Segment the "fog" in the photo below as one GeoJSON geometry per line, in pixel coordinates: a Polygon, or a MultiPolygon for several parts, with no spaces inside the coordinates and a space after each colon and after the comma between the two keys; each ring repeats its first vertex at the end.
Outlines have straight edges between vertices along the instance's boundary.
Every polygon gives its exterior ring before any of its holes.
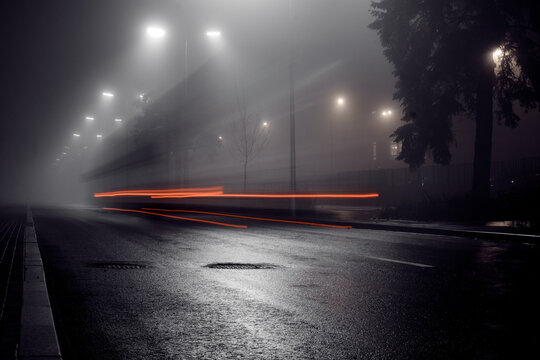
{"type": "MultiPolygon", "coordinates": [[[[353,186],[353,173],[379,169],[405,168],[407,164],[395,160],[389,135],[400,125],[401,110],[393,97],[395,81],[390,64],[385,60],[377,33],[367,27],[373,21],[368,0],[314,1],[310,0],[158,1],[126,0],[81,2],[53,0],[48,2],[20,1],[7,4],[7,20],[2,24],[6,47],[3,71],[0,168],[2,173],[1,202],[48,202],[83,203],[92,198],[93,192],[125,188],[191,186],[224,186],[232,190],[269,191],[288,191],[290,180],[290,83],[294,82],[294,112],[298,191],[377,190],[370,184],[353,186]],[[261,143],[247,167],[247,188],[243,183],[242,130],[238,127],[243,111],[249,128],[266,127],[258,136],[261,143]],[[165,29],[165,36],[159,39],[149,38],[145,32],[148,25],[165,29]],[[221,31],[221,37],[214,39],[206,37],[207,30],[221,31]],[[104,90],[115,95],[110,98],[102,96],[104,90]]],[[[540,156],[536,140],[539,133],[538,112],[527,114],[517,130],[495,127],[493,161],[540,156]]],[[[453,149],[453,163],[472,162],[474,123],[466,118],[455,121],[456,139],[453,149]]]]}

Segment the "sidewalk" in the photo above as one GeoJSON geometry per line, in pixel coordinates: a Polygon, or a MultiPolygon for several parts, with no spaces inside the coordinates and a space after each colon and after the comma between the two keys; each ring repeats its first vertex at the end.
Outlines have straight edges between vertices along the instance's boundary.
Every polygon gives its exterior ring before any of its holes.
{"type": "Polygon", "coordinates": [[[376,219],[375,217],[381,209],[377,207],[328,207],[319,207],[313,215],[319,220],[324,220],[342,224],[346,223],[356,228],[393,231],[411,232],[440,235],[457,236],[472,238],[477,238],[491,240],[516,241],[530,243],[540,243],[540,234],[532,231],[526,228],[519,228],[511,226],[508,222],[492,222],[484,225],[450,222],[429,222],[389,219],[376,219]]]}

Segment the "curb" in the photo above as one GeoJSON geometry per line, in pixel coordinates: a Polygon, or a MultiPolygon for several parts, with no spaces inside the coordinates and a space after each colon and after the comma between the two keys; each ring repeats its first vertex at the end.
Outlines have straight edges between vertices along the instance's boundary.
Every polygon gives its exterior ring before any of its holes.
{"type": "Polygon", "coordinates": [[[415,233],[452,236],[489,240],[529,243],[540,243],[540,235],[517,233],[473,230],[440,228],[426,227],[399,225],[371,223],[362,223],[352,223],[353,228],[363,229],[380,230],[415,233]]]}
{"type": "Polygon", "coordinates": [[[30,208],[28,208],[27,212],[24,243],[24,276],[19,355],[18,359],[62,359],[60,351],[52,314],[45,278],[42,261],[30,208]]]}

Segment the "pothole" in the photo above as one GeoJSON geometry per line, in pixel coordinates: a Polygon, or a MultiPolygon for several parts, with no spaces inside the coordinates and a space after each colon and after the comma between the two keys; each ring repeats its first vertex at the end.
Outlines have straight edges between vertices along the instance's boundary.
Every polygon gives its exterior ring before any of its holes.
{"type": "Polygon", "coordinates": [[[215,269],[225,269],[246,270],[269,269],[273,269],[277,267],[276,265],[265,263],[214,263],[203,266],[205,267],[215,269]]]}

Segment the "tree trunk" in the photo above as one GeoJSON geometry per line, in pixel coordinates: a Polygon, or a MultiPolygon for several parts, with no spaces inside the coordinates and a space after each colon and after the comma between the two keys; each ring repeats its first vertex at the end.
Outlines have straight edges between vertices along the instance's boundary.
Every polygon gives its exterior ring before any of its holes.
{"type": "Polygon", "coordinates": [[[473,170],[473,196],[475,215],[482,217],[485,213],[490,194],[490,179],[493,125],[493,90],[495,79],[494,69],[495,65],[490,52],[486,52],[490,55],[488,60],[484,54],[480,68],[479,69],[477,94],[475,146],[473,170]]]}

